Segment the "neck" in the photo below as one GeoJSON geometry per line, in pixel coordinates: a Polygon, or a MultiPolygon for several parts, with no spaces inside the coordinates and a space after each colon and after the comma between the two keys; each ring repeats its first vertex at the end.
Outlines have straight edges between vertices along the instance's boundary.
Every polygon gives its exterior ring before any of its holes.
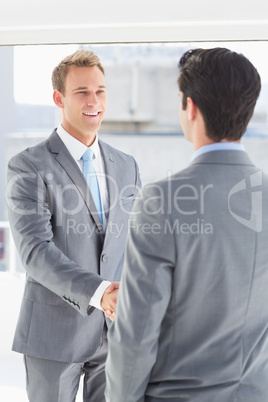
{"type": "Polygon", "coordinates": [[[193,140],[194,147],[194,151],[196,151],[200,148],[204,146],[213,144],[218,143],[225,143],[229,142],[236,143],[240,143],[240,140],[236,141],[231,141],[227,139],[224,139],[220,141],[216,142],[212,140],[208,137],[205,135],[199,135],[201,136],[196,136],[196,139],[193,140]]]}

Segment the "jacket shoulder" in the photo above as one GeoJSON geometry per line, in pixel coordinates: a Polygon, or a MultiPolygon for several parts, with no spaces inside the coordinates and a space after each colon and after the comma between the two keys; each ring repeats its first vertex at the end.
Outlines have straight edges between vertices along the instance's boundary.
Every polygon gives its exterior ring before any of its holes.
{"type": "Polygon", "coordinates": [[[23,150],[11,157],[9,161],[9,165],[18,164],[24,161],[28,161],[34,163],[35,161],[40,164],[40,159],[43,159],[44,155],[44,151],[45,153],[50,150],[49,149],[49,143],[47,139],[31,147],[29,147],[23,150]]]}

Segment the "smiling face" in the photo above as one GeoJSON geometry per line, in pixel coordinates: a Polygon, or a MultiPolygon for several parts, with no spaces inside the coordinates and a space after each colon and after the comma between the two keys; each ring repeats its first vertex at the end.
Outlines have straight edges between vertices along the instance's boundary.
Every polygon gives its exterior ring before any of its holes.
{"type": "Polygon", "coordinates": [[[71,68],[66,77],[65,86],[65,92],[64,96],[59,90],[54,90],[53,98],[56,105],[62,109],[62,126],[69,134],[83,143],[87,146],[91,145],[96,137],[96,133],[99,129],[105,113],[107,100],[104,76],[100,69],[96,66],[92,67],[75,67],[71,68]]]}

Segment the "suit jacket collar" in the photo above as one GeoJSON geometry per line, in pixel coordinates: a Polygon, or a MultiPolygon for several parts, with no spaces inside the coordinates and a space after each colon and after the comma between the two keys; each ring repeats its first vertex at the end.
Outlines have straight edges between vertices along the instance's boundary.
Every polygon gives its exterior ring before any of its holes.
{"type": "Polygon", "coordinates": [[[227,150],[222,150],[218,151],[213,151],[204,153],[195,158],[190,165],[207,164],[224,164],[245,165],[254,166],[248,155],[245,151],[227,150]]]}
{"type": "Polygon", "coordinates": [[[90,191],[82,173],[77,165],[77,164],[60,138],[55,129],[48,139],[52,153],[56,154],[56,158],[57,162],[61,165],[77,188],[84,200],[91,214],[93,219],[98,227],[100,232],[104,232],[90,191]]]}

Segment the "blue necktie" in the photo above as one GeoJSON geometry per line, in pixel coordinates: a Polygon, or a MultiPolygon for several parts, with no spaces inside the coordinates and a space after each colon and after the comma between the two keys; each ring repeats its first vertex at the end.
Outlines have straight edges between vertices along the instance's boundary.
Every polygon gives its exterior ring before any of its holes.
{"type": "Polygon", "coordinates": [[[83,161],[83,173],[91,192],[94,202],[102,224],[103,226],[103,220],[102,211],[101,200],[98,182],[95,170],[93,164],[93,152],[91,149],[87,149],[81,158],[83,161]]]}

